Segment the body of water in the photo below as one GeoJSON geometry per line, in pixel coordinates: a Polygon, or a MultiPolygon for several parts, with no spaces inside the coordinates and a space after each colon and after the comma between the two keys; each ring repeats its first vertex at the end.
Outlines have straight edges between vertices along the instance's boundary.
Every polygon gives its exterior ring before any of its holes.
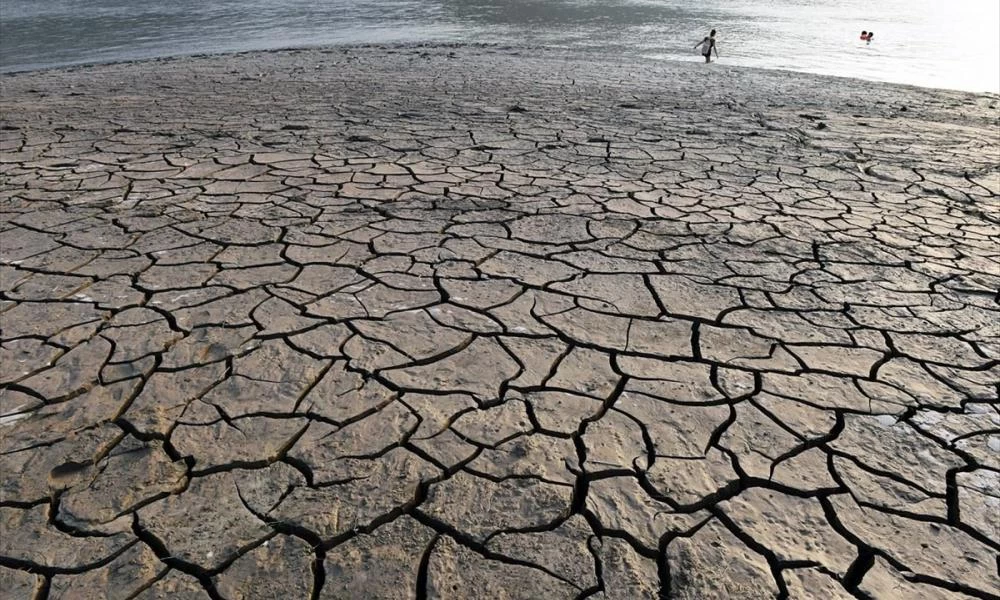
{"type": "Polygon", "coordinates": [[[835,2],[820,0],[485,0],[169,0],[145,3],[135,0],[0,0],[0,71],[17,71],[67,65],[175,55],[358,43],[443,42],[477,42],[538,45],[668,60],[702,61],[693,46],[712,28],[718,29],[718,49],[725,64],[784,69],[945,88],[1000,92],[1000,2],[993,0],[846,0],[835,2]],[[870,46],[858,39],[862,28],[876,33],[870,46]]]}

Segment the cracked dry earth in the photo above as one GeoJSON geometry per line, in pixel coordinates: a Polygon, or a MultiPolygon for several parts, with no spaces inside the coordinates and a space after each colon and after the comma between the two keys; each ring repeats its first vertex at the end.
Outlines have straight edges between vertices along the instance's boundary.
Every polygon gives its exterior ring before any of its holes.
{"type": "Polygon", "coordinates": [[[2,159],[2,416],[0,420],[0,582],[6,598],[841,598],[918,599],[997,598],[1000,484],[997,98],[702,65],[615,62],[500,49],[431,47],[322,50],[182,59],[5,76],[2,159]]]}

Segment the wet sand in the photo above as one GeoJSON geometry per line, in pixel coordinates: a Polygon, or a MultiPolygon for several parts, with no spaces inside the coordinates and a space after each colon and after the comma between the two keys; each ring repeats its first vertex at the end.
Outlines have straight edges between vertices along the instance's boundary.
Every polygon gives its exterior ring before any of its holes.
{"type": "Polygon", "coordinates": [[[3,76],[0,132],[0,586],[9,597],[208,598],[892,598],[997,598],[1000,494],[1000,309],[1000,181],[997,97],[711,65],[603,60],[534,49],[430,46],[289,51],[151,61],[3,76]]]}

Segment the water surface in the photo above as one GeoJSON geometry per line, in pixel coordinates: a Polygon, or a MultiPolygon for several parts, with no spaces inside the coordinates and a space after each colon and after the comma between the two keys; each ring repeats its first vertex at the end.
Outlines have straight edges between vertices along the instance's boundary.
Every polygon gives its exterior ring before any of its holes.
{"type": "Polygon", "coordinates": [[[669,60],[701,60],[692,46],[713,27],[719,30],[719,52],[726,64],[775,68],[956,89],[1000,92],[1000,3],[996,0],[846,0],[834,3],[820,0],[553,0],[170,0],[155,2],[132,0],[0,0],[0,71],[26,70],[74,64],[189,54],[356,43],[391,43],[432,41],[530,44],[669,60]],[[862,29],[875,31],[875,41],[868,46],[857,39],[862,29]]]}

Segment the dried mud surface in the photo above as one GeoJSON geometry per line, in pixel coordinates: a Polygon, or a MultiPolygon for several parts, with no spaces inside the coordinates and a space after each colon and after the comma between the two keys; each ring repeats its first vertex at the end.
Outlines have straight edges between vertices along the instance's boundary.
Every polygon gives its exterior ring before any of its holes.
{"type": "Polygon", "coordinates": [[[0,585],[6,598],[869,598],[997,598],[1000,488],[1000,311],[997,98],[717,66],[618,62],[512,49],[417,47],[291,51],[92,67],[3,76],[0,171],[0,385],[0,585]]]}

